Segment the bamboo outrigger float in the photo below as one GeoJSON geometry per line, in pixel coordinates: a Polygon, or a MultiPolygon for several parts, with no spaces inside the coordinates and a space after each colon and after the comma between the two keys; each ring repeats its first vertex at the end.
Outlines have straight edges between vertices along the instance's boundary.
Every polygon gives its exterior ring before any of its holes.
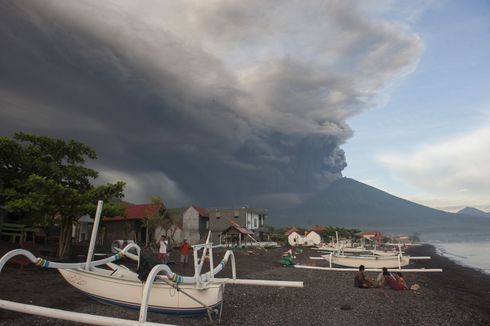
{"type": "MultiPolygon", "coordinates": [[[[206,243],[192,246],[194,255],[194,276],[182,276],[175,273],[165,264],[160,264],[153,267],[144,283],[138,279],[138,275],[124,266],[112,263],[124,256],[139,262],[140,256],[140,247],[135,244],[129,244],[113,256],[92,262],[93,253],[103,202],[99,201],[86,262],[82,263],[64,263],[52,262],[36,256],[26,250],[20,249],[12,250],[0,258],[0,272],[8,259],[21,254],[40,267],[57,269],[66,281],[93,299],[103,302],[141,310],[138,322],[126,320],[124,324],[120,319],[108,317],[99,323],[103,325],[150,325],[146,320],[148,311],[186,315],[207,314],[212,321],[212,314],[217,312],[221,316],[225,284],[231,284],[286,287],[303,287],[303,282],[237,279],[234,255],[232,251],[226,251],[225,256],[215,268],[212,255],[213,244],[209,242],[209,234],[206,243]],[[219,278],[215,277],[225,266],[231,257],[232,278],[219,278]],[[204,262],[204,258],[209,252],[209,272],[201,274],[204,262]],[[106,265],[113,270],[100,268],[101,265],[106,265]],[[199,260],[199,250],[203,251],[199,260]],[[128,251],[135,250],[136,255],[128,251]]],[[[72,312],[58,310],[49,312],[49,317],[59,318],[69,320],[76,320],[88,323],[97,324],[98,316],[94,321],[93,315],[80,314],[72,312]]],[[[13,310],[46,316],[46,308],[25,305],[8,301],[0,301],[0,307],[13,310]]]]}

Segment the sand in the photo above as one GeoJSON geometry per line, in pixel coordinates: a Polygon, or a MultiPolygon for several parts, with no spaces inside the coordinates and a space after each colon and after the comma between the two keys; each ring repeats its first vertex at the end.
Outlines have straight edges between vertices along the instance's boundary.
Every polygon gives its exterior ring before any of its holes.
{"type": "MultiPolygon", "coordinates": [[[[490,325],[490,276],[473,269],[457,265],[445,257],[436,256],[433,246],[426,245],[410,249],[413,255],[434,257],[431,261],[417,261],[412,267],[443,268],[444,273],[407,273],[406,278],[409,285],[416,283],[420,285],[420,291],[396,291],[388,289],[358,289],[353,286],[354,273],[297,269],[289,267],[281,267],[278,262],[285,248],[251,252],[246,250],[236,251],[238,278],[304,281],[305,287],[301,289],[227,285],[221,324],[226,325],[424,325],[490,325]]],[[[15,264],[8,264],[0,274],[0,298],[19,302],[75,311],[137,320],[138,311],[98,303],[88,298],[65,282],[56,270],[48,270],[30,266],[21,271],[15,264]]],[[[0,310],[0,325],[80,325],[75,323],[0,310]]],[[[148,321],[180,325],[211,325],[206,316],[198,317],[180,317],[149,313],[148,321]]],[[[298,263],[321,266],[327,266],[327,262],[309,260],[308,256],[318,256],[317,252],[306,250],[296,258],[298,263]]],[[[178,264],[172,267],[180,274],[184,270],[178,264]]],[[[230,268],[226,267],[223,276],[230,276],[230,268]]],[[[223,253],[217,253],[215,262],[222,257],[223,253]]],[[[192,273],[189,266],[186,275],[192,273]]]]}

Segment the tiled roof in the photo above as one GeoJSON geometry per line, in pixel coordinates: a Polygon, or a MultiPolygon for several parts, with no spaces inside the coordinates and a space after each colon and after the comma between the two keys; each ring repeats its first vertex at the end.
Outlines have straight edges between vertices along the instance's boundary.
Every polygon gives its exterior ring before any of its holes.
{"type": "Polygon", "coordinates": [[[314,232],[319,233],[327,229],[325,228],[327,227],[316,225],[309,230],[311,231],[316,231],[314,232]]]}
{"type": "Polygon", "coordinates": [[[155,213],[159,209],[158,205],[150,204],[142,204],[138,205],[132,205],[128,206],[125,210],[126,216],[122,216],[106,217],[103,218],[104,221],[110,221],[133,220],[141,220],[155,213]]]}
{"type": "Polygon", "coordinates": [[[253,234],[251,235],[255,234],[250,230],[235,223],[222,232],[224,233],[228,232],[229,229],[233,228],[240,232],[240,233],[245,234],[253,234]]]}
{"type": "Polygon", "coordinates": [[[292,228],[286,231],[286,235],[290,235],[291,233],[295,232],[299,233],[300,230],[298,228],[294,227],[292,227],[292,228]]]}

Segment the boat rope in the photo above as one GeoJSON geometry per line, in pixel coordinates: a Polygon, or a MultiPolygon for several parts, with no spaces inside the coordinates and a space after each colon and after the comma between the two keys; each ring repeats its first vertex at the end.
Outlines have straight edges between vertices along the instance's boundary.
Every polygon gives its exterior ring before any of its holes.
{"type": "Polygon", "coordinates": [[[43,268],[48,268],[49,266],[49,261],[40,257],[39,257],[35,263],[35,265],[39,266],[43,268]]]}

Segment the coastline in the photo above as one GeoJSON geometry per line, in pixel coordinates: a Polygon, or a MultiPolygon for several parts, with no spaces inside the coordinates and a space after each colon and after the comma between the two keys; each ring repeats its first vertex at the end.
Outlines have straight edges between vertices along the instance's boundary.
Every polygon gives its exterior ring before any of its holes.
{"type": "Polygon", "coordinates": [[[483,241],[479,242],[465,242],[443,243],[428,243],[435,247],[436,253],[440,256],[446,257],[460,265],[478,270],[482,272],[490,275],[490,261],[488,258],[488,253],[490,250],[490,241],[483,241]]]}
{"type": "MultiPolygon", "coordinates": [[[[429,255],[433,257],[430,261],[415,261],[412,267],[443,268],[444,273],[405,273],[409,285],[416,283],[422,288],[416,291],[396,291],[388,289],[360,289],[353,287],[354,273],[348,272],[306,270],[280,266],[278,262],[285,248],[270,250],[264,252],[236,251],[237,272],[238,278],[247,278],[304,281],[305,287],[300,289],[242,286],[226,286],[222,325],[377,325],[490,325],[490,276],[473,269],[459,265],[446,257],[437,256],[435,247],[428,245],[410,248],[410,254],[421,256],[429,255]]],[[[0,299],[40,305],[69,310],[136,320],[138,316],[138,311],[100,304],[91,300],[65,282],[57,271],[41,269],[31,266],[20,272],[18,266],[9,264],[0,275],[0,299]]],[[[74,323],[0,310],[0,325],[80,325],[74,323]]],[[[148,321],[182,325],[213,325],[204,317],[181,317],[149,313],[148,321]]],[[[307,249],[296,258],[299,264],[327,266],[327,262],[310,260],[309,256],[318,256],[317,252],[307,249]]],[[[230,267],[226,266],[223,277],[230,276],[230,267]]],[[[217,253],[216,259],[221,258],[223,253],[217,253]]],[[[175,266],[175,271],[180,272],[180,266],[175,266]]],[[[375,273],[369,273],[369,277],[376,277],[375,273]]]]}

